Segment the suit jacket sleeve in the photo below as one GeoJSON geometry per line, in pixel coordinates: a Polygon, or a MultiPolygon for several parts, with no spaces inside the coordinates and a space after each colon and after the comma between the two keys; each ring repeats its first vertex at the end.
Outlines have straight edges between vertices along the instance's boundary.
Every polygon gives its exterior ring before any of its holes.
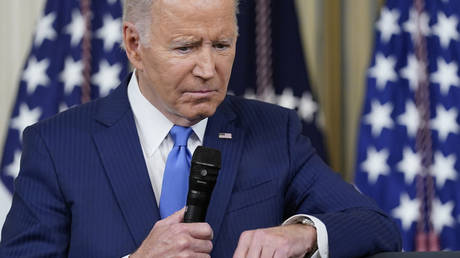
{"type": "Polygon", "coordinates": [[[2,233],[2,242],[0,246],[0,257],[7,257],[59,257],[65,257],[68,246],[70,215],[59,185],[52,158],[42,138],[34,127],[29,127],[24,131],[23,142],[23,150],[21,162],[21,170],[15,182],[15,192],[13,198],[12,206],[3,228],[2,233]]]}
{"type": "Polygon", "coordinates": [[[307,138],[301,135],[301,124],[293,110],[289,115],[288,129],[290,165],[290,170],[293,174],[285,195],[288,215],[299,213],[310,214],[320,219],[326,226],[328,233],[329,251],[330,257],[358,257],[377,252],[386,251],[396,251],[401,249],[401,241],[398,229],[392,220],[378,208],[372,200],[358,192],[353,186],[342,180],[338,174],[334,172],[316,155],[307,138]]]}

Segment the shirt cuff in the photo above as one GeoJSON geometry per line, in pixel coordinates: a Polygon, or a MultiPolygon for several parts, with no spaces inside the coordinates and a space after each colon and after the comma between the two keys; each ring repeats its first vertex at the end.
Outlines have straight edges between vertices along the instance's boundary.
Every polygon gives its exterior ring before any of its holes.
{"type": "Polygon", "coordinates": [[[282,226],[283,225],[295,224],[296,220],[297,222],[299,218],[307,218],[313,221],[317,232],[317,244],[318,248],[316,252],[310,257],[315,258],[328,258],[328,238],[327,231],[326,227],[322,221],[315,217],[311,215],[303,214],[298,214],[293,216],[292,216],[283,222],[282,226]]]}

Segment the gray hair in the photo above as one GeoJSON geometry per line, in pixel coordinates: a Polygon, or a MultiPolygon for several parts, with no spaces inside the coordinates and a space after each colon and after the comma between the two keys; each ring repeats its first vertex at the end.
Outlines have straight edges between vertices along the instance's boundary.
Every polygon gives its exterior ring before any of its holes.
{"type": "Polygon", "coordinates": [[[150,40],[150,36],[149,32],[151,20],[151,10],[154,0],[123,0],[123,21],[125,21],[133,23],[140,36],[140,40],[141,44],[145,46],[150,40]]]}
{"type": "MultiPolygon", "coordinates": [[[[123,0],[123,21],[125,21],[133,23],[140,36],[140,43],[146,47],[150,41],[150,34],[149,32],[151,23],[152,7],[154,0],[123,0]]],[[[236,18],[236,14],[238,13],[239,0],[235,0],[235,24],[237,24],[236,18]]]]}

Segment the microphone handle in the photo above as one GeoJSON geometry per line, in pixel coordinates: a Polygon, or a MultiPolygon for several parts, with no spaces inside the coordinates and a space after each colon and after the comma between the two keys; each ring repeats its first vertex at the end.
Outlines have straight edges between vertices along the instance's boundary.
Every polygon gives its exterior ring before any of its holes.
{"type": "Polygon", "coordinates": [[[187,223],[200,222],[204,222],[205,220],[206,215],[207,207],[204,207],[196,205],[188,205],[186,208],[186,209],[184,217],[184,222],[187,223]]]}

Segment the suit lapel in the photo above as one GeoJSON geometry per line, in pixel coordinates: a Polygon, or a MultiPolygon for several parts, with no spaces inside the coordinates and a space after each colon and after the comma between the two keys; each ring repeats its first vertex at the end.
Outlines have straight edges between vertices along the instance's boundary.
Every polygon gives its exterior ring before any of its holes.
{"type": "Polygon", "coordinates": [[[96,117],[98,124],[97,128],[93,134],[93,138],[99,152],[107,176],[124,217],[128,225],[136,245],[139,246],[148,234],[156,221],[159,219],[159,213],[145,163],[135,124],[133,113],[132,113],[127,96],[127,88],[128,79],[107,98],[101,100],[101,104],[96,117]]]}
{"type": "MultiPolygon", "coordinates": [[[[123,215],[128,225],[135,243],[138,247],[146,237],[156,221],[160,219],[159,212],[149,177],[138,136],[133,115],[127,95],[127,86],[130,76],[128,76],[124,83],[106,98],[102,99],[96,117],[97,125],[93,134],[93,138],[100,155],[101,160],[123,215]]],[[[230,106],[230,102],[227,98],[219,107],[214,115],[209,118],[204,139],[204,145],[220,150],[222,154],[222,167],[208,208],[206,220],[212,227],[217,237],[228,204],[230,199],[242,151],[245,133],[243,129],[238,127],[236,123],[236,116],[230,106]],[[219,133],[232,133],[232,139],[222,139],[218,137],[219,133]]]]}
{"type": "Polygon", "coordinates": [[[244,139],[244,130],[236,125],[236,115],[232,110],[228,99],[226,99],[219,107],[214,116],[209,118],[204,141],[204,146],[214,148],[220,150],[222,154],[222,167],[219,173],[216,185],[213,191],[210,203],[208,208],[206,220],[212,227],[216,237],[218,235],[226,209],[230,199],[242,151],[244,139]],[[222,139],[218,137],[219,133],[231,133],[231,139],[222,139]]]}

